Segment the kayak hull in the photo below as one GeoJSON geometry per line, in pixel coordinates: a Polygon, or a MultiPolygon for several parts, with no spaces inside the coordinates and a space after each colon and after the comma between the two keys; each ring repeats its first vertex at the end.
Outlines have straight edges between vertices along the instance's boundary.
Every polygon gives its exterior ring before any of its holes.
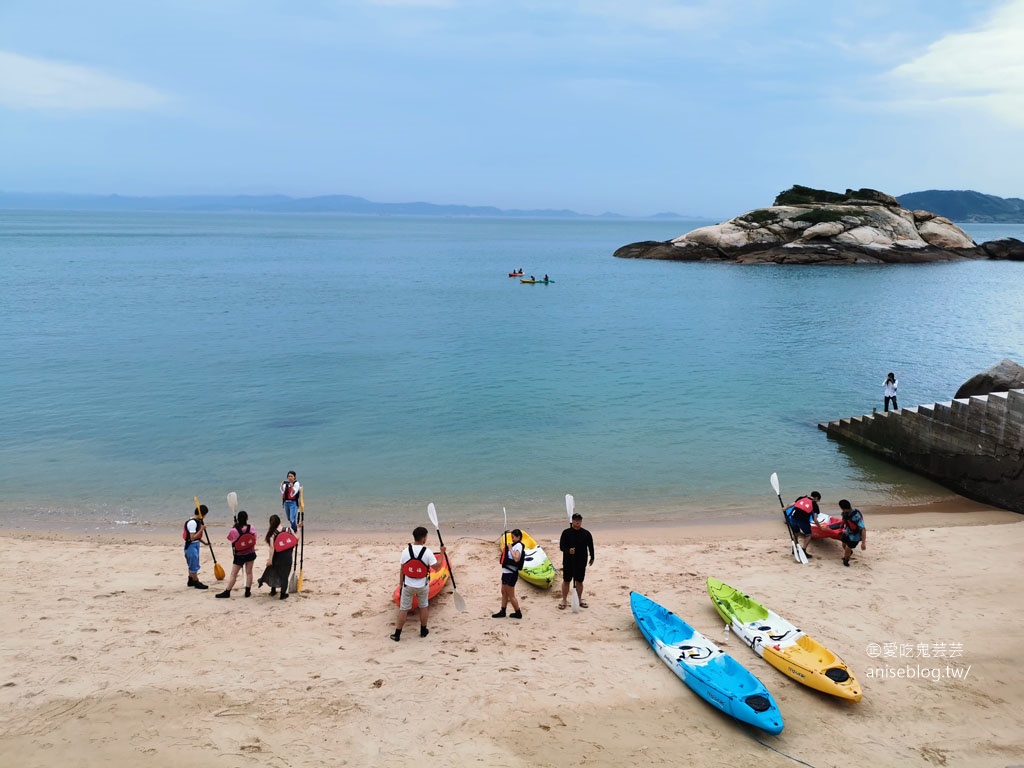
{"type": "Polygon", "coordinates": [[[708,592],[719,614],[730,626],[734,634],[772,666],[803,685],[830,695],[850,701],[859,701],[862,697],[861,687],[842,659],[819,642],[748,596],[716,579],[709,578],[707,582],[708,592]]]}
{"type": "Polygon", "coordinates": [[[821,513],[816,520],[813,516],[811,522],[812,539],[840,539],[842,534],[842,529],[843,525],[841,517],[833,516],[828,516],[821,513]]]}
{"type": "Polygon", "coordinates": [[[631,592],[630,600],[634,618],[643,636],[662,661],[697,695],[724,713],[773,735],[783,731],[783,718],[770,693],[760,681],[730,656],[672,612],[639,593],[631,592]]]}

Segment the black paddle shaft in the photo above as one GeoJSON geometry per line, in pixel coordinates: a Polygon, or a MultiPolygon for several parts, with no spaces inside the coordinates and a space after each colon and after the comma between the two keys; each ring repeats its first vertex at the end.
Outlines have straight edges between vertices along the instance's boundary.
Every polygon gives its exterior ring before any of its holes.
{"type": "MultiPolygon", "coordinates": [[[[446,560],[448,561],[449,574],[452,584],[453,590],[457,590],[456,580],[455,580],[453,568],[451,564],[450,559],[446,560]]],[[[440,547],[445,547],[442,536],[439,528],[435,528],[437,534],[439,539],[440,547]]]]}

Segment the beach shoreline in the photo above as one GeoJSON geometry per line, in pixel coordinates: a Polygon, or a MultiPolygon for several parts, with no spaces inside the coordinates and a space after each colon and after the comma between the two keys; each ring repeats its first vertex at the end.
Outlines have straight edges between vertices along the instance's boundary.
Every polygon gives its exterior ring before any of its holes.
{"type": "MultiPolygon", "coordinates": [[[[780,505],[749,505],[724,516],[712,512],[702,515],[695,509],[684,509],[674,515],[668,508],[656,508],[655,513],[639,514],[638,519],[627,523],[619,515],[610,519],[600,512],[591,512],[586,504],[577,502],[577,509],[590,524],[620,536],[645,536],[661,530],[686,532],[693,529],[718,538],[742,535],[743,528],[778,529],[782,522],[780,505]]],[[[857,505],[865,515],[891,526],[986,524],[995,521],[1010,521],[1021,515],[949,492],[947,496],[908,503],[857,505]]],[[[72,516],[15,518],[5,527],[25,535],[68,538],[111,535],[159,539],[163,536],[180,533],[180,526],[190,515],[186,510],[179,520],[114,521],[76,518],[72,516]]],[[[407,530],[420,524],[430,527],[424,502],[420,521],[410,512],[402,521],[392,520],[369,524],[374,517],[365,510],[318,510],[312,504],[306,512],[306,520],[318,535],[332,539],[342,536],[369,537],[407,535],[407,530]]],[[[514,510],[508,517],[509,527],[523,527],[543,535],[558,535],[564,526],[562,518],[555,514],[542,515],[535,512],[517,515],[514,510]]],[[[445,516],[444,503],[438,503],[441,527],[468,536],[499,536],[501,531],[494,524],[445,516]]],[[[227,531],[231,524],[230,511],[214,505],[206,519],[211,532],[227,531]]],[[[279,509],[271,513],[250,512],[250,520],[259,529],[265,529],[270,514],[284,515],[279,509]]],[[[836,505],[825,503],[822,511],[830,515],[840,515],[836,505]]]]}
{"type": "MultiPolygon", "coordinates": [[[[868,546],[844,569],[839,541],[814,542],[809,565],[795,564],[780,519],[736,524],[610,527],[584,517],[596,538],[596,560],[585,581],[588,610],[557,611],[558,593],[519,583],[523,621],[489,617],[498,606],[497,531],[470,531],[440,522],[466,613],[456,611],[450,586],[432,603],[429,638],[419,638],[413,617],[400,644],[387,639],[396,618],[391,596],[408,531],[317,531],[304,541],[303,590],[283,602],[256,588],[250,600],[237,587],[229,600],[217,600],[208,547],[203,546],[201,577],[212,589],[188,589],[179,531],[91,532],[24,530],[4,532],[7,621],[0,633],[0,763],[24,766],[228,766],[396,765],[424,757],[461,765],[792,765],[788,755],[818,767],[861,764],[998,768],[1024,763],[1018,716],[1024,705],[1024,677],[1017,659],[1024,604],[1007,586],[1019,576],[1024,548],[1024,518],[1014,513],[957,504],[918,512],[867,510],[868,546]],[[748,592],[841,655],[864,686],[864,700],[852,705],[805,688],[771,668],[734,638],[722,646],[767,685],[787,723],[781,737],[752,734],[696,697],[652,653],[632,621],[628,594],[634,589],[664,604],[718,643],[724,629],[704,589],[710,575],[748,592]],[[962,649],[959,658],[878,658],[871,649],[941,647],[962,649]]],[[[556,526],[530,530],[559,567],[556,526]]],[[[224,525],[211,535],[220,562],[231,569],[224,525]]]]}

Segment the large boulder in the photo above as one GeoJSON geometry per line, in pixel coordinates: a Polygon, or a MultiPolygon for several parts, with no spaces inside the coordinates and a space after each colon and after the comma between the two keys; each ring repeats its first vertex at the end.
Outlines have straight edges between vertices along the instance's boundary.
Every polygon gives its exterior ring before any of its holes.
{"type": "Polygon", "coordinates": [[[1003,392],[1013,389],[1024,388],[1024,367],[1009,359],[1003,359],[1001,362],[987,370],[972,377],[958,389],[955,398],[965,398],[976,395],[984,395],[993,392],[1003,392]]]}
{"type": "Polygon", "coordinates": [[[983,243],[979,246],[988,254],[988,258],[995,259],[1017,261],[1024,261],[1024,242],[1016,238],[1002,238],[983,243]]]}
{"type": "Polygon", "coordinates": [[[948,219],[926,211],[910,211],[902,207],[895,198],[875,190],[863,189],[837,193],[795,186],[777,197],[774,206],[754,210],[719,224],[699,228],[666,242],[635,243],[616,250],[615,256],[622,258],[649,258],[685,261],[724,261],[742,263],[823,264],[889,263],[917,263],[966,259],[1024,259],[1024,245],[1020,241],[1006,242],[1000,247],[979,247],[969,235],[948,219]]]}

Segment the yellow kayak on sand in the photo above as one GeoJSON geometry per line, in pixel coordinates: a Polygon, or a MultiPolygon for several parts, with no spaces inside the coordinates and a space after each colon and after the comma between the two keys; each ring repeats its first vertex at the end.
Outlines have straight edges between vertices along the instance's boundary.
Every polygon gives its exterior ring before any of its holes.
{"type": "Polygon", "coordinates": [[[771,665],[793,679],[813,689],[850,701],[859,701],[862,697],[861,687],[842,659],[823,645],[745,594],[714,578],[707,578],[707,589],[718,613],[729,625],[734,634],[771,665]]]}

